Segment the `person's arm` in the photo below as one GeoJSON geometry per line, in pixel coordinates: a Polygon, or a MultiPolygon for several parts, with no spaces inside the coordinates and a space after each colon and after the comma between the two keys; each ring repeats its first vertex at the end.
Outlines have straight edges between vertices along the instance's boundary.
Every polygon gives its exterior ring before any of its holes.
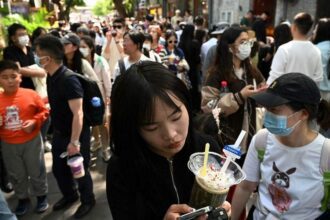
{"type": "Polygon", "coordinates": [[[243,167],[243,170],[246,174],[246,179],[242,182],[236,187],[232,202],[232,220],[236,220],[240,218],[239,217],[242,211],[245,207],[248,200],[252,192],[254,192],[259,183],[260,177],[260,161],[258,157],[258,154],[257,149],[255,145],[255,136],[254,136],[251,141],[243,167]]]}
{"type": "MultiPolygon", "coordinates": [[[[101,62],[103,66],[102,68],[101,75],[102,76],[103,84],[105,91],[105,96],[107,100],[110,99],[111,89],[111,81],[110,77],[111,75],[110,68],[107,62],[103,59],[101,59],[101,62]]],[[[107,104],[109,104],[108,102],[107,104]]]]}
{"type": "Polygon", "coordinates": [[[231,219],[234,220],[238,220],[249,198],[251,194],[256,188],[258,184],[256,182],[252,182],[245,180],[242,182],[236,187],[232,202],[231,219]]]}
{"type": "Polygon", "coordinates": [[[276,79],[282,75],[285,74],[285,70],[287,63],[287,56],[286,52],[283,48],[282,46],[278,48],[278,49],[274,56],[272,63],[271,68],[268,79],[267,80],[267,85],[269,85],[276,79]]]}
{"type": "Polygon", "coordinates": [[[83,100],[82,98],[78,98],[76,99],[72,99],[68,101],[69,106],[71,111],[73,115],[72,125],[72,129],[70,142],[68,145],[67,150],[69,155],[73,155],[80,152],[80,146],[75,146],[72,142],[79,140],[83,125],[83,100]]]}
{"type": "Polygon", "coordinates": [[[23,122],[22,127],[22,128],[26,133],[30,133],[37,128],[40,129],[40,128],[42,124],[47,118],[49,115],[49,111],[46,107],[44,102],[41,98],[37,93],[33,92],[34,93],[28,95],[31,95],[33,98],[33,102],[35,103],[30,103],[35,107],[36,111],[35,109],[36,114],[34,115],[32,119],[27,120],[23,122]]]}
{"type": "Polygon", "coordinates": [[[20,66],[19,71],[23,76],[28,77],[45,77],[47,74],[45,70],[41,68],[35,68],[25,67],[21,67],[20,66]]]}
{"type": "Polygon", "coordinates": [[[106,58],[108,61],[110,58],[110,44],[112,39],[111,32],[112,31],[108,31],[106,34],[105,45],[103,47],[102,52],[102,56],[106,58]]]}
{"type": "Polygon", "coordinates": [[[211,112],[214,107],[216,106],[220,108],[221,108],[221,112],[225,114],[227,116],[237,111],[242,103],[239,104],[236,100],[233,93],[230,93],[226,94],[220,98],[220,90],[216,88],[208,85],[202,87],[202,96],[201,109],[206,113],[211,112]],[[215,103],[213,107],[208,103],[212,101],[216,102],[215,103]]]}

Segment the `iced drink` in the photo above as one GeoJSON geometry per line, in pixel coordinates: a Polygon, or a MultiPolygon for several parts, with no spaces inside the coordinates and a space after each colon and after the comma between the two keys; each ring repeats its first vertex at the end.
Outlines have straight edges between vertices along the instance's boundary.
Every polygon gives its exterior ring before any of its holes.
{"type": "Polygon", "coordinates": [[[229,190],[230,186],[237,184],[245,179],[245,175],[239,166],[235,162],[231,161],[225,173],[220,172],[222,166],[224,161],[225,161],[225,157],[210,151],[207,166],[206,173],[205,177],[201,175],[202,166],[202,162],[204,158],[204,153],[196,153],[191,156],[188,165],[189,169],[196,175],[195,180],[191,194],[189,205],[194,208],[198,209],[207,206],[217,207],[222,205],[226,198],[229,190]]]}
{"type": "Polygon", "coordinates": [[[217,207],[223,203],[225,201],[229,188],[225,188],[221,186],[221,182],[225,181],[223,175],[222,178],[219,172],[215,172],[210,169],[207,170],[207,174],[205,177],[197,176],[195,178],[195,183],[194,183],[191,195],[190,201],[190,205],[196,209],[201,208],[207,206],[217,207]]]}

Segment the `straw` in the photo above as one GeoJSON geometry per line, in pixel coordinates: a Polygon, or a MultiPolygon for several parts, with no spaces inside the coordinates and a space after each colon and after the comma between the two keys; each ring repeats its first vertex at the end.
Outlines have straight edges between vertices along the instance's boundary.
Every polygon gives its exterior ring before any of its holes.
{"type": "MultiPolygon", "coordinates": [[[[235,148],[239,148],[239,146],[243,139],[246,133],[246,131],[242,130],[235,143],[233,146],[235,148]]],[[[223,166],[221,168],[220,173],[225,173],[225,172],[227,169],[229,164],[232,159],[232,157],[228,155],[223,166]]]]}
{"type": "Polygon", "coordinates": [[[205,146],[204,157],[204,161],[202,170],[201,175],[203,177],[206,175],[207,167],[208,156],[209,152],[210,144],[208,143],[207,142],[205,146]]]}
{"type": "Polygon", "coordinates": [[[238,148],[244,137],[246,133],[246,131],[242,130],[236,141],[234,145],[235,148],[238,148]]]}
{"type": "Polygon", "coordinates": [[[253,77],[253,82],[254,90],[256,91],[257,90],[257,86],[256,81],[253,77]]]}

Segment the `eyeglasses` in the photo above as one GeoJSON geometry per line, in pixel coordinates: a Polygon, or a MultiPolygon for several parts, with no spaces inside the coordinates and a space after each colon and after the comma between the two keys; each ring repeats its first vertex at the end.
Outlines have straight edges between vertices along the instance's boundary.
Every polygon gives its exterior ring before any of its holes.
{"type": "Polygon", "coordinates": [[[116,29],[121,29],[123,27],[120,25],[113,25],[113,28],[116,29]]]}
{"type": "Polygon", "coordinates": [[[254,42],[253,40],[248,40],[241,42],[240,45],[247,45],[251,47],[253,46],[254,42]]]}
{"type": "Polygon", "coordinates": [[[177,44],[179,42],[177,41],[168,41],[168,43],[172,44],[173,43],[177,44]]]}

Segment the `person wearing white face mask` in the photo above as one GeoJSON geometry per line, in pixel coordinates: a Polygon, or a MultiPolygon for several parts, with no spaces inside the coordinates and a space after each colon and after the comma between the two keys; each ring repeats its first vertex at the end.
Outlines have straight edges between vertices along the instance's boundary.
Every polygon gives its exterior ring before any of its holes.
{"type": "Polygon", "coordinates": [[[146,33],[145,35],[144,33],[145,39],[145,40],[143,44],[143,48],[142,51],[145,56],[150,58],[151,61],[159,62],[160,63],[162,62],[160,57],[155,51],[151,49],[151,45],[153,44],[153,40],[152,36],[148,33],[146,33]]]}
{"type": "Polygon", "coordinates": [[[211,112],[213,106],[207,105],[211,101],[215,101],[217,107],[221,108],[223,116],[221,123],[222,137],[223,144],[234,143],[242,129],[248,132],[242,143],[242,151],[246,153],[247,147],[256,131],[255,124],[255,120],[256,114],[255,109],[256,105],[247,98],[257,93],[264,83],[264,79],[259,70],[254,68],[251,64],[249,57],[251,50],[252,43],[248,39],[248,35],[245,29],[237,27],[228,27],[223,33],[217,47],[217,51],[214,64],[209,69],[205,83],[202,89],[202,102],[201,107],[204,112],[211,112]],[[225,94],[221,94],[221,81],[227,81],[229,91],[225,94]],[[254,80],[257,87],[259,88],[253,88],[254,80]]]}
{"type": "Polygon", "coordinates": [[[239,184],[232,202],[232,219],[237,220],[240,212],[243,210],[250,195],[258,186],[258,197],[252,219],[258,220],[269,219],[315,219],[320,220],[329,219],[330,213],[325,211],[330,199],[327,195],[327,184],[330,166],[328,157],[330,153],[330,141],[314,129],[312,121],[317,121],[322,128],[329,128],[330,106],[326,100],[322,100],[317,84],[309,77],[301,73],[290,73],[279,76],[265,91],[250,97],[266,108],[264,123],[265,129],[260,130],[252,139],[243,168],[248,177],[239,184]]]}
{"type": "Polygon", "coordinates": [[[94,141],[91,147],[91,152],[96,152],[100,148],[102,148],[102,153],[103,161],[106,162],[110,159],[109,142],[110,142],[109,137],[109,131],[108,129],[110,113],[109,108],[110,102],[111,84],[110,77],[111,75],[109,66],[107,61],[103,57],[96,54],[95,51],[95,46],[94,42],[92,38],[88,36],[83,36],[80,40],[80,47],[79,49],[84,58],[90,63],[94,70],[98,78],[101,83],[102,88],[101,92],[105,103],[107,107],[104,117],[104,124],[102,125],[93,127],[92,132],[93,138],[94,136],[94,141]]]}
{"type": "Polygon", "coordinates": [[[4,49],[3,58],[5,59],[14,61],[19,66],[19,70],[22,75],[22,82],[20,86],[24,88],[29,88],[35,90],[35,87],[31,78],[32,77],[45,77],[46,73],[44,69],[35,67],[31,68],[35,64],[34,55],[30,46],[29,47],[30,41],[26,28],[20,24],[15,23],[8,27],[9,46],[4,49]]]}

